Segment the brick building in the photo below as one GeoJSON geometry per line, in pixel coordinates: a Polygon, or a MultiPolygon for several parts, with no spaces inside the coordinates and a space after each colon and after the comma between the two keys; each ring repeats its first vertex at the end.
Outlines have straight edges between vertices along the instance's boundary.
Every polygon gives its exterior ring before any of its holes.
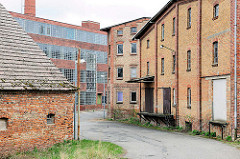
{"type": "Polygon", "coordinates": [[[139,84],[131,83],[127,83],[125,82],[131,79],[139,78],[139,62],[140,56],[139,51],[139,44],[138,40],[131,40],[134,35],[147,23],[150,18],[144,17],[137,19],[123,23],[104,28],[100,30],[108,32],[108,45],[109,49],[108,56],[109,61],[108,62],[108,91],[109,89],[108,103],[111,108],[111,112],[113,113],[114,117],[118,117],[128,114],[133,115],[134,111],[138,111],[139,107],[139,84]]]}
{"type": "Polygon", "coordinates": [[[107,36],[105,32],[100,31],[100,23],[95,22],[91,21],[83,21],[82,26],[78,26],[55,21],[36,17],[36,0],[25,0],[25,14],[10,12],[11,14],[18,22],[23,28],[33,39],[52,61],[56,65],[69,81],[75,84],[76,78],[75,62],[77,57],[78,48],[81,48],[81,59],[83,59],[87,62],[81,64],[81,109],[93,109],[101,106],[102,102],[101,97],[103,94],[103,88],[104,80],[106,81],[107,73],[107,36]],[[100,75],[106,76],[104,78],[100,75]]]}
{"type": "Polygon", "coordinates": [[[0,158],[11,153],[18,151],[32,150],[34,147],[41,148],[49,147],[55,143],[73,139],[73,115],[75,88],[74,86],[70,84],[60,71],[55,66],[27,33],[25,33],[19,25],[4,7],[0,3],[0,77],[0,158]]]}
{"type": "MultiPolygon", "coordinates": [[[[149,116],[149,112],[155,114],[159,121],[167,124],[174,119],[177,125],[194,130],[208,131],[210,125],[210,130],[218,133],[221,137],[222,127],[224,136],[235,136],[234,93],[234,11],[234,1],[190,0],[171,0],[135,35],[134,39],[140,39],[140,79],[136,80],[141,82],[141,108],[144,116],[149,116]]],[[[237,128],[239,128],[239,81],[237,81],[237,97],[238,101],[237,106],[237,128]]],[[[240,52],[238,43],[237,42],[237,56],[240,52]]],[[[239,64],[237,63],[237,72],[239,76],[239,64]]],[[[240,15],[239,9],[237,15],[240,15]]]]}

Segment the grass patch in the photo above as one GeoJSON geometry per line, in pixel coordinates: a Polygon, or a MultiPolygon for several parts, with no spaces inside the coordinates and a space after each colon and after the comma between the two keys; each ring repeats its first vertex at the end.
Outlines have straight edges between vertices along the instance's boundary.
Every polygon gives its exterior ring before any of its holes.
{"type": "Polygon", "coordinates": [[[147,128],[159,130],[164,131],[180,132],[184,132],[186,131],[182,129],[184,128],[178,126],[176,127],[170,127],[164,126],[166,127],[156,126],[154,125],[149,122],[145,122],[147,121],[141,123],[139,120],[139,118],[135,117],[130,117],[132,118],[120,119],[115,120],[122,123],[124,123],[134,125],[147,128]]]}
{"type": "Polygon", "coordinates": [[[35,148],[33,151],[29,152],[19,153],[15,155],[8,157],[11,159],[28,159],[32,158],[37,159],[50,159],[48,158],[57,159],[93,159],[91,158],[98,159],[115,158],[119,158],[121,157],[119,156],[123,154],[123,150],[120,146],[107,142],[95,141],[87,140],[75,141],[77,140],[74,140],[70,141],[65,141],[61,143],[56,144],[50,148],[43,150],[39,150],[35,148]]]}

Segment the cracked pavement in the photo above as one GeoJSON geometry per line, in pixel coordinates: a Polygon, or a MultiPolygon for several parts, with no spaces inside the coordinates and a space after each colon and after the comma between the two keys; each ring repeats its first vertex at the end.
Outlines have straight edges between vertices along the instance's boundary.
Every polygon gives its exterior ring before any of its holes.
{"type": "Polygon", "coordinates": [[[114,143],[122,147],[126,150],[125,158],[136,159],[240,159],[240,151],[236,148],[221,142],[196,136],[192,136],[180,133],[169,132],[165,132],[157,130],[149,129],[131,125],[116,122],[112,121],[107,121],[101,120],[103,117],[103,111],[96,111],[94,112],[81,112],[81,138],[94,140],[98,140],[110,142],[114,143]]]}

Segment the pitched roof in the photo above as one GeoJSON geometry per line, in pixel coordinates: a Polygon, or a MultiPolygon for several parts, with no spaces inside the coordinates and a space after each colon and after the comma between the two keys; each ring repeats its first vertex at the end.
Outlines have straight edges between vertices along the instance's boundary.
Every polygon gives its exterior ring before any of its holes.
{"type": "Polygon", "coordinates": [[[33,40],[19,25],[4,7],[0,2],[0,90],[57,90],[73,90],[76,88],[70,84],[61,72],[55,66],[45,54],[46,53],[42,52],[38,46],[33,40]]]}
{"type": "Polygon", "coordinates": [[[122,23],[114,25],[100,29],[102,31],[108,31],[113,27],[125,24],[133,22],[138,20],[145,19],[149,19],[152,17],[143,17],[136,19],[122,23]]]}
{"type": "Polygon", "coordinates": [[[155,23],[158,19],[160,17],[165,13],[165,10],[166,12],[168,8],[169,9],[174,3],[180,1],[178,0],[170,0],[159,12],[150,19],[146,25],[144,25],[142,29],[138,32],[137,32],[133,38],[134,39],[140,39],[144,34],[151,26],[155,24],[155,23]]]}

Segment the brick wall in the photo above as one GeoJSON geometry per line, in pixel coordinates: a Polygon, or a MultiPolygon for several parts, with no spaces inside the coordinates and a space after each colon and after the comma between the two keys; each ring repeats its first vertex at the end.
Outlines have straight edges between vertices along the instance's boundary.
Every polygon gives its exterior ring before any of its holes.
{"type": "Polygon", "coordinates": [[[37,92],[31,91],[8,92],[0,91],[0,118],[8,118],[7,126],[7,130],[0,131],[0,156],[5,155],[19,151],[31,150],[35,147],[38,148],[42,148],[49,147],[56,143],[61,142],[64,140],[69,140],[73,139],[73,119],[74,97],[74,93],[68,92],[53,92],[41,91],[37,92]],[[55,114],[55,124],[47,125],[47,114],[55,114]]]}
{"type": "MultiPolygon", "coordinates": [[[[233,135],[234,121],[234,73],[233,75],[234,67],[233,40],[234,1],[209,1],[196,0],[192,1],[179,1],[172,4],[151,25],[140,38],[141,42],[140,68],[141,76],[146,75],[147,65],[147,61],[150,61],[150,75],[155,76],[155,83],[151,84],[142,84],[142,97],[141,102],[143,111],[145,108],[145,95],[144,88],[149,87],[154,88],[154,107],[155,113],[163,113],[163,98],[162,87],[176,88],[176,94],[177,106],[172,108],[172,113],[175,117],[179,126],[185,127],[185,122],[191,119],[193,129],[208,131],[209,121],[213,119],[213,80],[226,79],[226,99],[227,121],[228,125],[224,130],[224,136],[233,135]],[[175,51],[176,57],[176,74],[172,76],[172,52],[166,48],[160,49],[161,44],[175,51]],[[213,65],[213,42],[218,41],[218,65],[213,65]],[[219,4],[220,8],[218,18],[213,18],[213,9],[215,4],[219,4]],[[187,51],[191,49],[191,70],[187,70],[187,51]],[[191,88],[191,109],[187,107],[187,88],[191,88]],[[191,7],[191,28],[187,28],[187,11],[191,7]],[[176,19],[176,35],[172,35],[173,24],[172,24],[174,16],[176,19]],[[164,64],[165,68],[164,75],[161,75],[161,58],[164,58],[164,64]],[[165,39],[161,40],[162,23],[165,27],[165,39]],[[146,48],[147,40],[150,40],[150,47],[146,48]]],[[[217,135],[221,135],[219,127],[212,127],[211,131],[216,131],[217,135]]],[[[238,46],[238,54],[240,53],[238,46]]],[[[239,66],[238,73],[239,75],[239,66]]],[[[238,114],[239,117],[239,109],[238,114]]]]}
{"type": "Polygon", "coordinates": [[[139,62],[140,54],[140,43],[137,41],[133,41],[132,38],[136,33],[131,33],[131,27],[137,27],[138,32],[147,22],[149,18],[143,18],[141,19],[129,22],[112,27],[108,33],[108,44],[111,46],[109,52],[110,53],[108,58],[109,60],[109,66],[111,69],[109,83],[109,88],[111,92],[110,95],[110,102],[111,110],[118,109],[122,110],[122,111],[126,116],[134,114],[129,111],[134,112],[134,111],[138,112],[140,103],[139,102],[140,95],[139,94],[139,84],[133,83],[130,84],[125,82],[131,79],[130,74],[131,76],[130,67],[136,67],[137,71],[137,78],[140,78],[140,66],[139,62]],[[117,92],[119,91],[123,92],[123,103],[117,103],[117,92]],[[123,55],[117,55],[117,44],[121,44],[119,43],[123,44],[123,55]],[[117,67],[123,67],[123,78],[117,78],[117,67]],[[136,92],[137,96],[137,102],[132,104],[131,99],[131,92],[136,92]],[[131,43],[137,43],[137,53],[131,53],[131,43]],[[117,35],[117,30],[123,30],[123,35],[117,35]]]}

